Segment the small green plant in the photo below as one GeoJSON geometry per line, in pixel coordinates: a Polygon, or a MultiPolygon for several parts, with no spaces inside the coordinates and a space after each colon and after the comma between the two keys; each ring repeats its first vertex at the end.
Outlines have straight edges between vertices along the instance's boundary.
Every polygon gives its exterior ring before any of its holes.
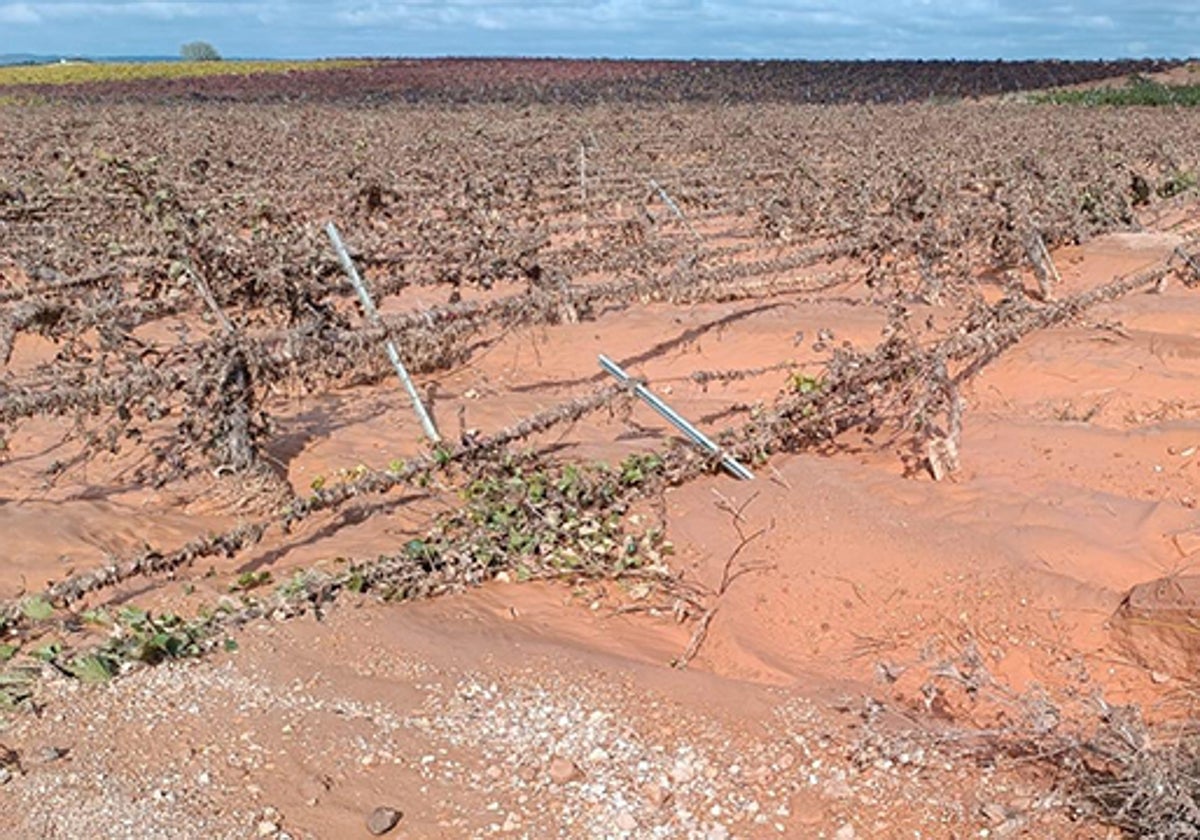
{"type": "Polygon", "coordinates": [[[272,576],[269,570],[261,570],[257,571],[250,571],[240,574],[235,581],[229,588],[229,592],[243,592],[253,590],[268,584],[272,581],[272,576]]]}
{"type": "Polygon", "coordinates": [[[1187,171],[1177,171],[1168,176],[1158,187],[1156,191],[1160,198],[1170,198],[1195,189],[1197,185],[1197,178],[1195,174],[1187,171]]]}
{"type": "Polygon", "coordinates": [[[80,618],[85,624],[108,627],[113,625],[115,619],[103,608],[87,609],[80,614],[80,618]]]}
{"type": "MultiPolygon", "coordinates": [[[[33,648],[7,644],[0,646],[0,710],[9,711],[27,708],[32,697],[33,685],[42,671],[42,663],[50,663],[57,671],[86,683],[104,683],[121,672],[128,663],[157,664],[167,660],[194,657],[220,646],[227,652],[237,651],[237,641],[227,636],[222,639],[217,634],[231,612],[245,608],[245,602],[227,600],[215,609],[201,608],[195,618],[187,619],[169,612],[154,614],[147,610],[132,606],[121,607],[113,613],[101,609],[89,610],[82,614],[85,623],[108,628],[107,638],[80,651],[71,648],[58,639],[33,648]]],[[[266,580],[259,572],[254,579],[260,581],[266,580]]]]}
{"type": "Polygon", "coordinates": [[[0,711],[12,711],[26,707],[32,698],[34,682],[38,676],[39,668],[26,666],[7,669],[0,673],[0,711]]]}
{"type": "Polygon", "coordinates": [[[643,484],[648,477],[658,472],[662,467],[664,463],[660,455],[652,454],[634,454],[629,456],[621,463],[619,471],[620,482],[627,486],[638,486],[643,484]]]}
{"type": "Polygon", "coordinates": [[[118,628],[110,642],[99,650],[96,655],[106,655],[118,660],[131,659],[153,664],[166,660],[198,655],[201,651],[200,641],[205,634],[207,622],[203,619],[189,622],[171,613],[165,613],[155,616],[147,611],[135,608],[125,608],[120,611],[117,618],[118,628]]]}
{"type": "Polygon", "coordinates": [[[290,578],[279,587],[278,592],[285,598],[293,598],[301,594],[306,591],[315,579],[315,575],[312,571],[306,570],[297,570],[290,578]]]}
{"type": "Polygon", "coordinates": [[[801,373],[793,373],[788,380],[789,389],[794,393],[803,394],[810,394],[819,392],[822,388],[822,384],[821,380],[815,377],[801,373]]]}
{"type": "MultiPolygon", "coordinates": [[[[13,709],[27,702],[38,671],[22,665],[22,658],[52,663],[58,671],[88,683],[102,683],[123,672],[131,663],[151,664],[198,655],[220,647],[232,653],[238,642],[220,632],[232,617],[252,608],[260,616],[264,604],[303,605],[315,592],[372,591],[387,600],[404,600],[487,579],[504,570],[521,580],[547,576],[622,577],[637,569],[641,579],[667,573],[660,560],[671,550],[660,529],[646,526],[640,516],[627,516],[630,501],[664,478],[665,460],[658,454],[633,454],[616,466],[550,465],[509,453],[502,458],[474,464],[474,478],[463,487],[463,505],[440,516],[426,536],[408,541],[397,555],[378,558],[377,562],[349,566],[331,577],[316,569],[293,573],[268,599],[226,598],[215,609],[199,608],[194,619],[127,606],[111,611],[99,608],[81,613],[82,623],[108,629],[104,642],[75,650],[56,640],[32,650],[11,645],[0,648],[0,706],[13,709]]],[[[240,573],[229,589],[244,593],[265,586],[273,579],[267,569],[240,573]]],[[[53,615],[53,608],[42,599],[32,598],[22,604],[27,615],[53,615]]]]}
{"type": "Polygon", "coordinates": [[[433,556],[431,548],[426,541],[418,539],[414,539],[406,543],[404,550],[407,557],[416,560],[429,559],[433,556]]]}
{"type": "Polygon", "coordinates": [[[40,596],[35,596],[25,600],[21,606],[21,610],[24,616],[33,621],[45,620],[51,618],[54,613],[54,609],[52,605],[40,596]]]}
{"type": "Polygon", "coordinates": [[[30,654],[35,658],[47,662],[54,662],[64,649],[60,642],[54,641],[33,649],[30,654]]]}
{"type": "Polygon", "coordinates": [[[100,683],[108,681],[112,676],[116,674],[120,664],[109,655],[101,654],[84,654],[74,658],[67,667],[68,671],[83,683],[100,683]]]}
{"type": "Polygon", "coordinates": [[[443,445],[436,446],[432,452],[435,463],[440,467],[444,467],[449,464],[453,456],[451,450],[443,445]]]}

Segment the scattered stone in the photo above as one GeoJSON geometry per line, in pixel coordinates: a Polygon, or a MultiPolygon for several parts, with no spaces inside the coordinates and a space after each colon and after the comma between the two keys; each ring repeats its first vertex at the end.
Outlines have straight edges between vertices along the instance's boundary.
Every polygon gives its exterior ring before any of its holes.
{"type": "Polygon", "coordinates": [[[0,743],[0,785],[6,785],[12,780],[14,771],[24,773],[19,754],[15,750],[0,743]]]}
{"type": "Polygon", "coordinates": [[[1170,681],[1170,675],[1159,671],[1151,671],[1151,680],[1156,684],[1163,684],[1170,681]]]}
{"type": "Polygon", "coordinates": [[[521,818],[516,812],[509,812],[506,817],[501,827],[501,831],[505,833],[513,833],[519,830],[521,826],[521,818]]]}
{"type": "Polygon", "coordinates": [[[607,762],[611,756],[601,747],[596,747],[588,754],[588,761],[594,763],[607,762]]]}
{"type": "Polygon", "coordinates": [[[839,776],[836,776],[827,780],[822,787],[824,794],[829,797],[835,799],[848,799],[854,797],[854,791],[849,784],[846,779],[839,776]]]}
{"type": "Polygon", "coordinates": [[[615,823],[617,828],[628,833],[634,831],[638,828],[638,821],[632,814],[627,811],[622,811],[616,818],[615,823]]]}
{"type": "Polygon", "coordinates": [[[1195,645],[1194,626],[1200,615],[1200,575],[1174,575],[1135,585],[1127,593],[1110,621],[1114,640],[1125,655],[1151,672],[1174,678],[1189,679],[1200,666],[1200,646],[1195,645]]]}
{"type": "Polygon", "coordinates": [[[403,815],[399,810],[385,806],[379,806],[372,811],[367,820],[368,831],[375,836],[380,836],[392,830],[399,822],[403,815]]]}
{"type": "Polygon", "coordinates": [[[686,784],[695,778],[695,770],[688,762],[680,760],[676,762],[671,772],[671,775],[674,781],[679,784],[686,784]]]}
{"type": "Polygon", "coordinates": [[[980,814],[993,825],[998,825],[1008,820],[1011,815],[1009,809],[998,803],[991,802],[980,805],[980,814]]]}
{"type": "Polygon", "coordinates": [[[653,783],[649,783],[643,787],[643,793],[649,803],[656,808],[661,808],[671,800],[672,796],[670,789],[663,785],[653,783]]]}
{"type": "Polygon", "coordinates": [[[852,824],[846,823],[839,827],[834,836],[834,840],[853,840],[856,836],[856,830],[852,824]]]}
{"type": "Polygon", "coordinates": [[[958,469],[959,465],[959,457],[956,443],[953,438],[943,437],[935,437],[927,443],[927,460],[932,477],[939,482],[958,469]]]}
{"type": "Polygon", "coordinates": [[[705,840],[728,840],[730,836],[728,829],[724,825],[716,824],[705,834],[705,840]]]}
{"type": "Polygon", "coordinates": [[[995,827],[994,832],[995,836],[999,838],[1004,838],[1011,837],[1022,831],[1025,826],[1025,820],[1018,816],[1007,820],[995,827]]]}
{"type": "Polygon", "coordinates": [[[275,836],[279,831],[279,825],[269,820],[262,820],[257,827],[257,836],[263,838],[275,836]]]}
{"type": "Polygon", "coordinates": [[[498,765],[491,765],[486,769],[485,774],[487,778],[493,781],[497,781],[502,778],[504,771],[498,765]]]}
{"type": "Polygon", "coordinates": [[[61,759],[67,755],[69,751],[68,749],[54,746],[48,746],[40,749],[35,755],[35,759],[38,763],[47,764],[52,763],[61,759]]]}
{"type": "Polygon", "coordinates": [[[328,786],[324,784],[322,780],[311,777],[307,777],[301,780],[296,790],[309,807],[313,807],[319,802],[321,797],[329,790],[328,786]]]}
{"type": "Polygon", "coordinates": [[[563,785],[583,778],[583,773],[574,762],[560,756],[555,756],[549,764],[548,773],[551,782],[558,785],[563,785]]]}

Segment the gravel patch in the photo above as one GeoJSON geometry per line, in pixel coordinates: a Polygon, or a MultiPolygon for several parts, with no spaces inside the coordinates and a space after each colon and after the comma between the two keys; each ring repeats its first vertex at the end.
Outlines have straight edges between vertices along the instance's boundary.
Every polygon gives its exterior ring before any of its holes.
{"type": "MultiPolygon", "coordinates": [[[[285,840],[364,834],[382,806],[400,815],[385,832],[391,837],[660,838],[811,837],[815,838],[993,836],[1028,824],[1034,797],[1000,771],[963,762],[929,731],[884,725],[882,706],[860,696],[831,706],[779,689],[775,706],[754,720],[739,720],[637,685],[632,672],[535,659],[520,667],[489,665],[466,670],[421,662],[375,645],[355,660],[332,654],[323,668],[294,663],[308,642],[283,626],[261,632],[271,640],[256,652],[140,670],[98,687],[49,676],[40,689],[41,716],[17,716],[0,734],[29,760],[0,790],[6,801],[0,835],[16,838],[101,836],[115,838],[267,837],[285,840]]],[[[327,637],[331,653],[339,650],[336,626],[327,637]]]]}

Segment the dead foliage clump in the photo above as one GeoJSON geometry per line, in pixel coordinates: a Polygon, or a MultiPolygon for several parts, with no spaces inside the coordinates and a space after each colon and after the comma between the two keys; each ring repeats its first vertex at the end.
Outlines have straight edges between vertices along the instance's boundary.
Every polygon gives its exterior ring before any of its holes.
{"type": "Polygon", "coordinates": [[[1006,724],[984,733],[970,732],[965,737],[973,757],[986,761],[1010,758],[1035,770],[1043,788],[1055,793],[1049,800],[1066,805],[1070,818],[1110,825],[1129,837],[1145,840],[1186,840],[1200,837],[1200,725],[1190,715],[1173,721],[1149,724],[1137,705],[1114,706],[1098,696],[1069,704],[1058,704],[1039,691],[1011,701],[1013,713],[1006,724]]]}

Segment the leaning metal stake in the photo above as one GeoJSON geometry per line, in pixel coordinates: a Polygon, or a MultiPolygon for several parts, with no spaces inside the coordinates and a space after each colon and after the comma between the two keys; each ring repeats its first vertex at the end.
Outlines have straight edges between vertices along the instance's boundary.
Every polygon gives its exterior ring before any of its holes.
{"type": "Polygon", "coordinates": [[[720,463],[730,473],[741,480],[754,480],[753,473],[729,454],[723,453],[718,445],[643,385],[631,379],[621,367],[604,355],[599,355],[599,363],[602,368],[623,384],[631,386],[634,393],[699,447],[711,454],[720,457],[720,463]]]}
{"type": "MultiPolygon", "coordinates": [[[[382,321],[366,287],[341,239],[337,229],[333,222],[329,222],[326,227],[326,232],[331,241],[345,272],[353,284],[361,302],[368,320],[374,326],[383,328],[382,321]]],[[[385,348],[392,365],[411,399],[414,410],[427,437],[435,445],[441,442],[441,437],[419,396],[412,380],[400,357],[398,350],[391,339],[387,338],[385,342],[385,348]]]]}

